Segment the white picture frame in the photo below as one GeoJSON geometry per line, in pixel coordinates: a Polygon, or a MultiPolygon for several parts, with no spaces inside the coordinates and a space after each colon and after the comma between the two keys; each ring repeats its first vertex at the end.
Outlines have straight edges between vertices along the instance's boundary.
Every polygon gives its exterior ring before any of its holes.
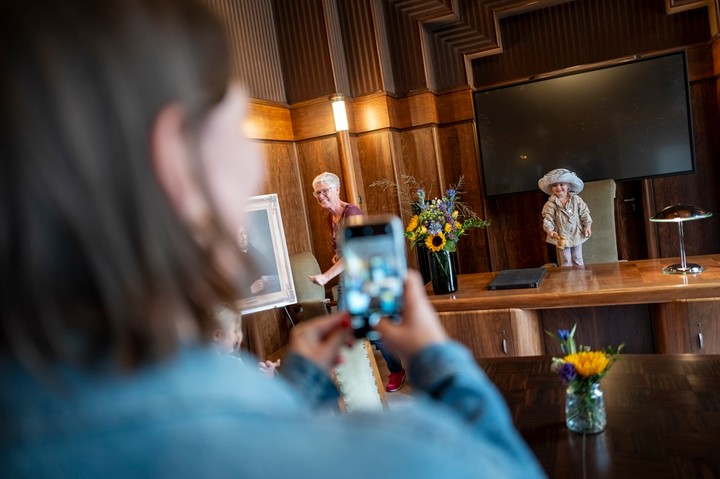
{"type": "Polygon", "coordinates": [[[243,315],[281,307],[292,304],[297,302],[289,257],[277,193],[251,197],[246,212],[246,219],[243,225],[238,225],[238,232],[243,226],[248,233],[250,247],[256,254],[261,254],[262,260],[252,262],[257,263],[263,262],[265,270],[258,270],[255,275],[260,274],[260,278],[247,278],[251,284],[259,279],[263,281],[263,289],[254,293],[248,290],[242,299],[237,303],[243,315]]]}

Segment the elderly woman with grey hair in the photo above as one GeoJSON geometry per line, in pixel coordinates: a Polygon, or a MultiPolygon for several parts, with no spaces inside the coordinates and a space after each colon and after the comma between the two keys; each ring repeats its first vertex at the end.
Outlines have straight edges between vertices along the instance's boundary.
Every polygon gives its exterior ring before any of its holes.
{"type": "MultiPolygon", "coordinates": [[[[359,207],[341,200],[339,196],[340,184],[338,176],[329,172],[324,172],[314,178],[312,183],[314,195],[320,206],[328,212],[327,223],[333,247],[336,252],[333,258],[333,265],[324,273],[308,276],[311,281],[320,285],[324,285],[337,276],[345,269],[337,248],[337,234],[340,227],[347,217],[354,216],[363,216],[364,214],[359,207]]],[[[386,391],[391,392],[399,390],[404,384],[406,377],[406,373],[401,361],[397,356],[386,348],[382,341],[371,341],[381,352],[389,370],[386,391]]],[[[338,294],[338,303],[341,310],[344,302],[342,285],[340,282],[338,294]]]]}
{"type": "Polygon", "coordinates": [[[340,274],[343,270],[343,265],[337,253],[337,233],[341,225],[347,217],[354,216],[364,216],[363,211],[357,206],[341,200],[339,195],[340,189],[340,181],[337,175],[329,172],[324,172],[314,178],[312,184],[313,190],[313,194],[319,205],[328,212],[327,223],[333,247],[336,253],[333,259],[333,264],[328,270],[323,273],[315,275],[310,275],[309,278],[313,283],[323,286],[340,274]]]}

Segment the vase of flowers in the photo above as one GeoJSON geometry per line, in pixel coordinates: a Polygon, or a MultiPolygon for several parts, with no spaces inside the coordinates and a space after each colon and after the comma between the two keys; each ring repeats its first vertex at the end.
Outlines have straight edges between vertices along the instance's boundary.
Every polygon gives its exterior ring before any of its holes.
{"type": "Polygon", "coordinates": [[[424,188],[417,188],[413,204],[413,214],[406,228],[406,236],[410,242],[411,247],[421,246],[427,249],[429,267],[434,294],[446,294],[456,291],[458,287],[457,278],[457,260],[455,256],[458,241],[469,229],[488,226],[487,222],[478,218],[474,212],[461,202],[459,190],[462,186],[462,177],[455,186],[448,189],[441,198],[428,198],[424,188]]]}
{"type": "Polygon", "coordinates": [[[566,425],[569,431],[585,434],[596,434],[605,430],[607,423],[604,394],[600,386],[600,381],[607,373],[614,362],[618,359],[623,343],[616,349],[609,347],[605,350],[593,350],[588,346],[577,346],[574,337],[576,325],[570,330],[560,330],[555,334],[546,331],[547,334],[559,342],[563,357],[553,357],[553,369],[557,371],[567,385],[565,410],[566,414],[566,425]]]}

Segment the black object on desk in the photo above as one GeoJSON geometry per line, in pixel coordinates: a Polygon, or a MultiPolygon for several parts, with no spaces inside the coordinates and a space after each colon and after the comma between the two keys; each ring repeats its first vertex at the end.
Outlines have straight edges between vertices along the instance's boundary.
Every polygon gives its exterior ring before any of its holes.
{"type": "Polygon", "coordinates": [[[487,289],[492,290],[514,289],[527,288],[538,288],[546,273],[546,267],[540,267],[538,268],[531,268],[503,270],[488,284],[487,289]]]}

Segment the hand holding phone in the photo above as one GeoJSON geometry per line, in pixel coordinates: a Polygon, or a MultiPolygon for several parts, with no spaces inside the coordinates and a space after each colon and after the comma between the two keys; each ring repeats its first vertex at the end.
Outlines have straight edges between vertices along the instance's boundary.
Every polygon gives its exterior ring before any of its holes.
{"type": "Polygon", "coordinates": [[[340,233],[341,252],[345,267],[342,278],[344,299],[343,306],[351,315],[351,324],[356,336],[371,339],[379,339],[380,335],[374,328],[384,316],[396,322],[400,321],[403,308],[403,291],[407,270],[407,265],[404,241],[404,229],[401,220],[397,216],[383,215],[367,217],[350,217],[340,233]]]}

